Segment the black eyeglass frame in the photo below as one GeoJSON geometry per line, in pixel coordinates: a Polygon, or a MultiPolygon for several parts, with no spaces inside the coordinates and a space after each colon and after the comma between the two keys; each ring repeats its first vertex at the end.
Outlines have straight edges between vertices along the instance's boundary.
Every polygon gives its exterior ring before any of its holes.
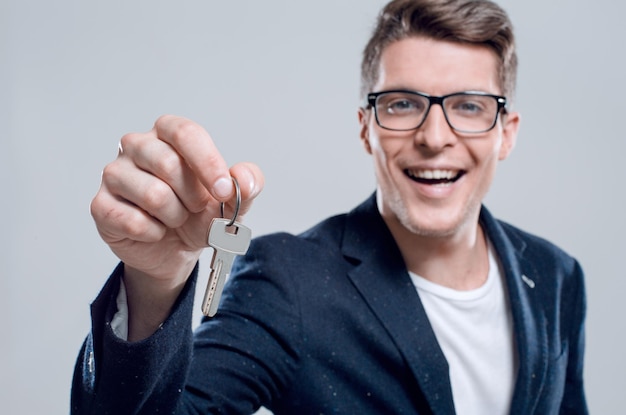
{"type": "Polygon", "coordinates": [[[507,101],[506,97],[477,91],[466,91],[453,93],[442,96],[435,96],[416,91],[400,89],[395,90],[388,90],[368,93],[366,99],[368,109],[373,108],[377,124],[384,129],[392,131],[410,131],[420,128],[425,121],[433,104],[437,104],[441,106],[447,123],[454,130],[458,132],[470,134],[476,134],[488,132],[494,128],[497,122],[500,113],[507,114],[507,101]],[[452,97],[462,95],[475,95],[494,98],[497,103],[497,110],[492,125],[486,129],[478,131],[468,131],[455,128],[451,123],[449,119],[443,104],[445,99],[452,97]],[[420,96],[427,99],[429,103],[421,122],[416,127],[405,129],[395,129],[383,126],[380,122],[378,116],[378,110],[376,106],[376,102],[379,96],[390,93],[405,93],[420,96]]]}

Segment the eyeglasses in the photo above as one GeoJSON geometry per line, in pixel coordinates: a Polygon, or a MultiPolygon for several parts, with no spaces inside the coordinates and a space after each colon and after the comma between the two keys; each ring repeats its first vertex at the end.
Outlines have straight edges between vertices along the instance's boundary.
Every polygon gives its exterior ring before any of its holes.
{"type": "Polygon", "coordinates": [[[437,104],[442,107],[446,121],[452,129],[464,133],[482,133],[491,130],[495,125],[500,111],[506,112],[506,97],[478,92],[462,92],[441,96],[432,96],[419,92],[403,90],[392,90],[367,94],[368,107],[373,108],[377,124],[384,129],[399,131],[407,131],[419,128],[425,120],[432,105],[437,104]]]}

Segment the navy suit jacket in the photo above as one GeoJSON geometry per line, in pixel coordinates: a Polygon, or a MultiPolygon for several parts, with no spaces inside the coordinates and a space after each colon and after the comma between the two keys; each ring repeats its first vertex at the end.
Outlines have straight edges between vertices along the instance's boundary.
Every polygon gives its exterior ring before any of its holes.
{"type": "MultiPolygon", "coordinates": [[[[237,262],[224,293],[218,314],[212,319],[205,319],[193,335],[191,324],[195,276],[189,280],[170,317],[152,337],[134,344],[117,339],[110,329],[122,269],[118,268],[92,305],[93,328],[83,346],[77,362],[72,395],[73,414],[157,414],[251,413],[262,404],[277,414],[455,414],[447,364],[395,242],[377,210],[374,196],[349,213],[331,218],[300,235],[275,234],[254,239],[248,254],[237,262]]],[[[479,220],[497,253],[506,281],[513,318],[519,367],[510,414],[587,414],[582,378],[584,338],[585,297],[582,272],[577,262],[552,244],[494,219],[484,207],[479,220]]]]}

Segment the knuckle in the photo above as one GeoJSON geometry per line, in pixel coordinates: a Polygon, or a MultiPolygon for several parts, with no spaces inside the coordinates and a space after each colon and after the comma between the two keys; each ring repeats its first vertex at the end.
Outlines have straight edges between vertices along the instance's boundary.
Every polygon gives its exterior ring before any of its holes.
{"type": "Polygon", "coordinates": [[[195,123],[190,120],[182,119],[177,125],[173,133],[173,140],[177,146],[184,146],[188,142],[198,135],[203,134],[203,129],[199,125],[195,123]]]}
{"type": "Polygon", "coordinates": [[[178,212],[178,213],[175,217],[171,218],[170,222],[166,225],[171,228],[178,228],[184,225],[187,220],[188,220],[189,216],[188,212],[183,210],[183,211],[178,212]]]}
{"type": "Polygon", "coordinates": [[[155,162],[157,171],[159,172],[159,176],[166,181],[169,182],[175,179],[179,175],[180,175],[182,163],[181,157],[173,151],[162,155],[155,162]]]}
{"type": "Polygon", "coordinates": [[[97,222],[101,221],[104,216],[102,212],[106,209],[100,193],[98,193],[92,200],[89,207],[90,209],[90,213],[93,218],[97,222]]]}
{"type": "Polygon", "coordinates": [[[150,234],[150,230],[153,224],[149,221],[142,215],[138,212],[134,213],[131,213],[125,216],[124,220],[120,222],[121,232],[129,238],[133,240],[146,240],[146,235],[150,234]]]}
{"type": "Polygon", "coordinates": [[[114,204],[103,203],[100,198],[96,197],[92,202],[90,208],[97,228],[105,241],[110,241],[122,239],[128,237],[133,239],[147,230],[141,227],[141,222],[119,206],[114,204]]]}
{"type": "Polygon", "coordinates": [[[102,192],[99,192],[92,200],[90,206],[90,211],[99,232],[105,242],[110,243],[126,239],[141,241],[158,240],[164,231],[162,226],[144,210],[136,206],[131,208],[127,203],[112,199],[102,192]]]}
{"type": "Polygon", "coordinates": [[[96,223],[100,226],[109,227],[113,226],[114,228],[119,223],[124,222],[124,214],[122,209],[120,209],[114,204],[107,203],[103,198],[95,197],[90,206],[91,213],[96,223]]]}
{"type": "Polygon", "coordinates": [[[120,144],[122,151],[126,151],[135,147],[136,147],[137,143],[139,140],[140,134],[136,133],[127,133],[122,136],[120,140],[120,144]]]}
{"type": "Polygon", "coordinates": [[[155,212],[161,211],[169,202],[172,195],[172,189],[162,181],[156,180],[147,186],[143,196],[144,205],[148,211],[155,212]]]}
{"type": "Polygon", "coordinates": [[[102,172],[102,181],[105,183],[117,182],[122,175],[120,173],[120,169],[117,163],[113,162],[105,166],[102,172]]]}
{"type": "Polygon", "coordinates": [[[155,128],[159,128],[161,127],[170,122],[169,121],[174,117],[172,115],[168,114],[163,114],[157,118],[154,124],[155,128]]]}
{"type": "Polygon", "coordinates": [[[220,153],[216,151],[213,151],[207,154],[207,161],[209,165],[214,166],[219,166],[223,164],[224,162],[222,157],[220,153]]]}

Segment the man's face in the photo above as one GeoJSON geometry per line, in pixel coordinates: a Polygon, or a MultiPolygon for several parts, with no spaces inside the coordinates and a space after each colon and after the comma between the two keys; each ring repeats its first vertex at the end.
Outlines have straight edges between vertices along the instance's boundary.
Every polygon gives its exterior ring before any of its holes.
{"type": "MultiPolygon", "coordinates": [[[[417,129],[409,131],[391,131],[379,127],[376,122],[373,109],[359,111],[361,138],[366,149],[373,157],[378,186],[378,204],[382,215],[396,237],[410,237],[416,235],[439,237],[461,236],[475,230],[482,201],[491,184],[498,161],[506,158],[514,146],[519,120],[517,113],[500,116],[495,127],[487,132],[476,134],[459,133],[450,128],[439,105],[433,105],[424,123],[417,129]]],[[[397,89],[406,89],[439,96],[462,91],[477,91],[498,95],[502,92],[498,84],[497,57],[487,48],[435,40],[422,37],[414,37],[392,43],[382,53],[380,67],[380,75],[373,92],[397,89]]]]}

